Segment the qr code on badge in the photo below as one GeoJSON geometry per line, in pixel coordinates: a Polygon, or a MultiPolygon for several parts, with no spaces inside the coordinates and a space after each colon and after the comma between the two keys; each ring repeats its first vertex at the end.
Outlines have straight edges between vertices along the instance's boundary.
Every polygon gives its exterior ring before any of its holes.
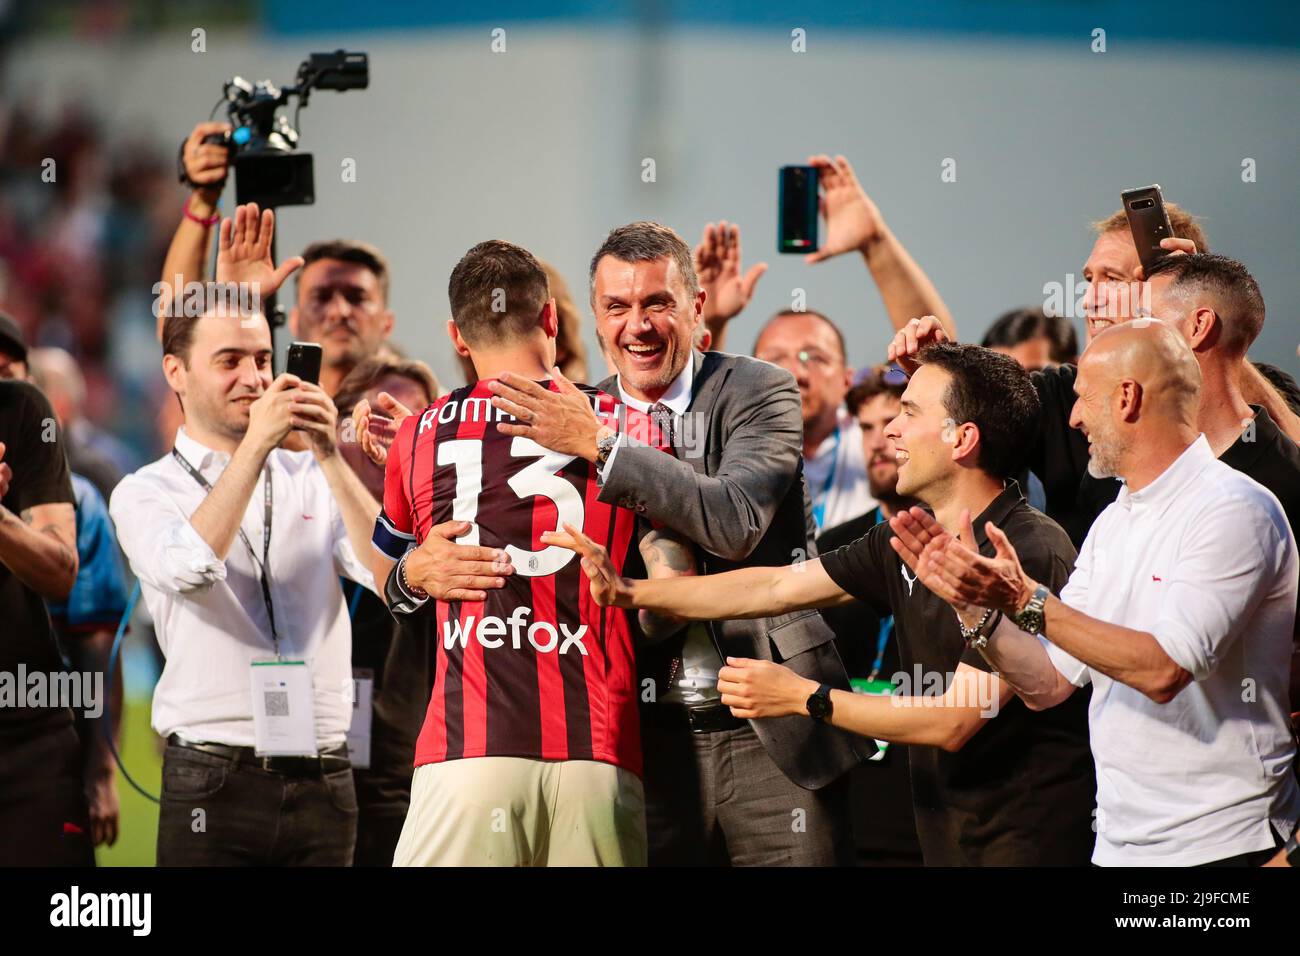
{"type": "Polygon", "coordinates": [[[289,716],[289,696],[287,691],[264,691],[266,715],[271,716],[289,716]]]}

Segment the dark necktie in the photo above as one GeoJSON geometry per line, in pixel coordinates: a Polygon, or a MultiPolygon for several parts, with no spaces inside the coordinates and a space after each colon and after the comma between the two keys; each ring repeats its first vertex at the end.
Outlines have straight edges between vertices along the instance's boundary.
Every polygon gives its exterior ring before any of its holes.
{"type": "Polygon", "coordinates": [[[666,447],[675,455],[675,413],[667,406],[657,401],[648,410],[648,414],[656,427],[661,437],[661,444],[666,447]]]}

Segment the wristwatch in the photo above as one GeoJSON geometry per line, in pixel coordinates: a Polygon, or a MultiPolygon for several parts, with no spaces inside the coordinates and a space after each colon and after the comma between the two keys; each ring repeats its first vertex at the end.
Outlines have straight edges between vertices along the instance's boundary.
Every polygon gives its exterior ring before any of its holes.
{"type": "Polygon", "coordinates": [[[1050,592],[1046,585],[1038,584],[1027,604],[1017,612],[1011,615],[1012,620],[1020,629],[1032,634],[1041,634],[1044,623],[1044,612],[1045,604],[1050,592]]]}
{"type": "Polygon", "coordinates": [[[833,710],[833,704],[830,697],[831,687],[823,682],[818,688],[807,700],[806,705],[810,717],[820,722],[824,722],[831,717],[833,710]]]}
{"type": "Polygon", "coordinates": [[[611,427],[606,425],[597,430],[597,448],[596,465],[599,470],[603,470],[617,442],[618,432],[611,427]]]}

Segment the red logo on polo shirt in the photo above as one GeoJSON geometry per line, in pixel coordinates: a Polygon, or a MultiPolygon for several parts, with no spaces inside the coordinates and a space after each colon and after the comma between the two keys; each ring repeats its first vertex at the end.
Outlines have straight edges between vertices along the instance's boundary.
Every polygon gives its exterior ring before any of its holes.
{"type": "Polygon", "coordinates": [[[1153,582],[1160,582],[1163,580],[1158,576],[1153,574],[1152,577],[1153,582]]]}

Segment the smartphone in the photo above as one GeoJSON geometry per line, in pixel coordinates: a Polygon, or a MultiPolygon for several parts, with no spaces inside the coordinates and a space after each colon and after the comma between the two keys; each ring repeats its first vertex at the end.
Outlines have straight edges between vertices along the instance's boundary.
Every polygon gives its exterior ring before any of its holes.
{"type": "Polygon", "coordinates": [[[1127,190],[1121,193],[1121,198],[1143,270],[1147,270],[1158,260],[1169,253],[1160,247],[1160,240],[1172,237],[1172,228],[1166,211],[1160,186],[1155,183],[1151,186],[1127,190]]]}
{"type": "Polygon", "coordinates": [[[294,342],[289,345],[286,371],[305,381],[318,385],[322,361],[322,348],[318,343],[294,342]]]}
{"type": "Polygon", "coordinates": [[[779,171],[779,208],[778,253],[807,253],[817,251],[819,247],[818,226],[819,192],[819,172],[815,166],[782,166],[779,171]]]}

